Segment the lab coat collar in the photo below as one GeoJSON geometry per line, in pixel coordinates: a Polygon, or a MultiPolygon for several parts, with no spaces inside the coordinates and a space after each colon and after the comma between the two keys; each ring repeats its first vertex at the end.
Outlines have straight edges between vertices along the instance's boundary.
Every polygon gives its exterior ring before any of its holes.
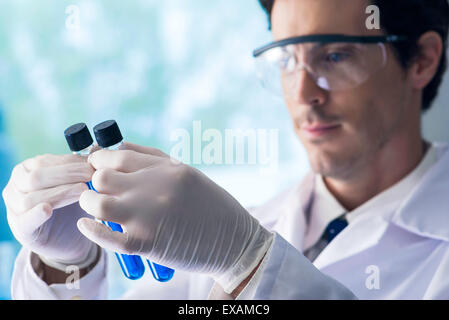
{"type": "MultiPolygon", "coordinates": [[[[449,241],[449,151],[449,145],[445,143],[432,143],[437,152],[438,161],[424,176],[421,181],[406,199],[398,204],[394,203],[384,204],[381,209],[386,214],[381,218],[418,235],[449,241]]],[[[273,229],[290,242],[297,250],[302,252],[304,248],[304,237],[307,225],[307,213],[313,200],[313,192],[315,185],[313,172],[309,172],[305,177],[302,182],[290,190],[282,202],[277,222],[273,225],[273,229]]]]}
{"type": "MultiPolygon", "coordinates": [[[[438,162],[431,167],[416,187],[405,200],[397,202],[387,203],[380,207],[376,211],[379,219],[388,221],[404,229],[419,235],[442,240],[449,241],[449,159],[448,144],[432,143],[437,151],[438,162]]],[[[304,248],[304,237],[307,226],[307,213],[313,200],[313,192],[315,185],[313,172],[309,172],[301,182],[289,191],[283,199],[277,220],[272,229],[290,242],[298,251],[302,252],[304,248]]],[[[368,246],[377,242],[382,232],[369,241],[364,241],[364,245],[368,246]]],[[[360,217],[369,218],[365,214],[360,217]]]]}
{"type": "Polygon", "coordinates": [[[432,143],[437,151],[438,162],[424,175],[421,181],[416,187],[394,212],[391,216],[391,222],[409,231],[425,237],[435,238],[440,240],[449,241],[449,159],[448,144],[444,143],[432,143]]]}
{"type": "Polygon", "coordinates": [[[407,231],[422,236],[449,241],[449,220],[447,216],[449,209],[449,197],[445,196],[449,186],[449,152],[446,153],[447,146],[433,143],[438,158],[433,166],[429,168],[406,198],[390,198],[386,201],[377,203],[375,207],[360,214],[323,250],[313,263],[318,269],[328,268],[336,262],[354,255],[376,245],[385,234],[388,228],[389,224],[393,224],[407,231]]]}

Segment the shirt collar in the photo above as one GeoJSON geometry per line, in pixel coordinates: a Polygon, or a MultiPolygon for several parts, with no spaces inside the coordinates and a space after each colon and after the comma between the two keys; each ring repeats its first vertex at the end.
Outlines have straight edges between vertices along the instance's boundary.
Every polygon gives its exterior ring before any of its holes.
{"type": "Polygon", "coordinates": [[[324,183],[322,175],[316,174],[314,178],[314,195],[310,209],[307,216],[308,223],[304,240],[304,250],[306,250],[315,244],[320,238],[327,226],[331,221],[345,213],[347,211],[335,198],[329,191],[324,183]]]}

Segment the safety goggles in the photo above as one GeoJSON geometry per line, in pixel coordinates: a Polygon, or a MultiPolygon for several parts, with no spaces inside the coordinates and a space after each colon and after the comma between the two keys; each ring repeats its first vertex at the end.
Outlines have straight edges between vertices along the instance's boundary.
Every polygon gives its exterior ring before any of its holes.
{"type": "Polygon", "coordinates": [[[381,36],[316,35],[310,35],[285,39],[271,43],[255,50],[253,54],[256,60],[257,73],[262,82],[263,86],[278,95],[292,95],[297,91],[300,79],[297,72],[304,70],[310,75],[318,87],[328,91],[342,91],[354,88],[364,83],[374,74],[386,65],[387,57],[386,44],[409,40],[406,36],[391,35],[381,36]]]}

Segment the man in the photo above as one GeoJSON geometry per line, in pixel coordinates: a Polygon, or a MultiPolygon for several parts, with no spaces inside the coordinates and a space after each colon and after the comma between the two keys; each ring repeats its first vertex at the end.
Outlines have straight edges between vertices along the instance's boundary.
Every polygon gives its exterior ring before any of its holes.
{"type": "Polygon", "coordinates": [[[285,299],[445,299],[449,298],[449,221],[446,217],[449,205],[446,195],[449,160],[447,146],[423,141],[420,130],[421,111],[429,108],[437,92],[446,64],[446,46],[449,8],[446,0],[360,1],[296,0],[260,1],[269,14],[275,42],[256,51],[255,55],[272,77],[264,78],[267,85],[280,83],[296,132],[306,149],[313,172],[302,183],[252,212],[255,219],[224,191],[196,170],[173,161],[160,151],[127,143],[124,151],[97,151],[87,161],[73,156],[42,156],[27,160],[14,169],[10,182],[3,192],[11,228],[24,247],[17,260],[13,283],[13,297],[18,298],[69,298],[74,295],[62,285],[67,276],[62,270],[71,263],[80,266],[82,276],[78,293],[84,298],[105,297],[105,256],[89,239],[107,249],[130,254],[138,254],[177,270],[173,282],[163,289],[154,287],[138,288],[127,297],[166,298],[165,292],[176,298],[198,298],[210,293],[210,298],[285,299]],[[366,8],[373,4],[379,6],[382,28],[370,30],[366,25],[366,8]],[[111,231],[89,217],[85,212],[97,218],[120,223],[127,229],[126,235],[111,231]],[[83,182],[91,179],[99,194],[87,189],[83,182]],[[214,285],[203,276],[189,276],[182,271],[210,275],[214,285]]]}

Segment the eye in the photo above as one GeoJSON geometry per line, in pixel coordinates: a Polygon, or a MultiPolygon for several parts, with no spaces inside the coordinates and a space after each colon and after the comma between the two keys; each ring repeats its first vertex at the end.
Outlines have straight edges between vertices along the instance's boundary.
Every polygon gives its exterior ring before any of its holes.
{"type": "Polygon", "coordinates": [[[326,61],[332,63],[339,63],[345,61],[349,56],[349,54],[347,53],[338,52],[334,52],[329,54],[326,56],[326,61]]]}

